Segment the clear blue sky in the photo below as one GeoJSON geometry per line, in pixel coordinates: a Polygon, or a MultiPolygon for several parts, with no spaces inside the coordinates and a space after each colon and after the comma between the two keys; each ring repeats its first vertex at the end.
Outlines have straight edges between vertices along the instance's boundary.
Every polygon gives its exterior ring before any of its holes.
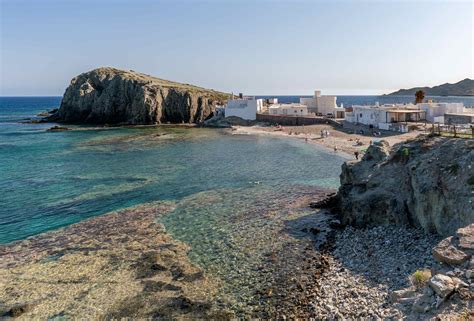
{"type": "Polygon", "coordinates": [[[73,76],[100,66],[111,66],[139,71],[163,78],[226,91],[241,92],[248,94],[311,94],[314,89],[321,89],[326,93],[341,94],[376,94],[389,92],[394,89],[459,81],[467,77],[474,78],[474,32],[473,27],[474,6],[471,0],[458,2],[436,1],[223,1],[117,1],[105,0],[99,1],[1,0],[1,28],[0,95],[62,95],[73,76]]]}

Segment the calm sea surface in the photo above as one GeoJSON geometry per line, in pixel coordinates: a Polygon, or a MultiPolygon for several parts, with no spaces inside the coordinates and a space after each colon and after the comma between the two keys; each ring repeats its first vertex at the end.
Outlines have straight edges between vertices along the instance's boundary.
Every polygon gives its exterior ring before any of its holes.
{"type": "Polygon", "coordinates": [[[102,130],[84,127],[80,130],[61,132],[46,132],[53,124],[23,124],[19,122],[40,112],[59,106],[60,97],[12,98],[2,97],[0,104],[0,243],[6,243],[83,220],[89,217],[141,203],[159,200],[180,201],[208,193],[217,193],[224,200],[217,206],[190,210],[180,207],[166,218],[165,223],[169,231],[178,233],[187,223],[196,224],[195,220],[201,218],[207,222],[214,222],[216,218],[238,206],[244,197],[252,199],[252,194],[266,193],[270,190],[284,192],[294,184],[301,184],[309,186],[337,187],[340,166],[345,157],[300,141],[240,135],[230,135],[218,130],[209,129],[160,127],[156,128],[126,128],[102,130]],[[187,220],[186,215],[192,216],[193,220],[187,220]]]}
{"type": "MultiPolygon", "coordinates": [[[[198,218],[203,214],[208,221],[237,205],[239,200],[238,193],[263,193],[267,189],[284,192],[293,184],[337,188],[338,177],[344,157],[320,148],[297,141],[254,136],[232,135],[213,129],[179,128],[164,127],[154,128],[124,128],[103,130],[85,127],[78,130],[63,132],[46,132],[52,124],[25,124],[20,122],[42,111],[59,107],[61,97],[0,97],[0,243],[6,243],[80,221],[86,218],[122,208],[150,201],[163,200],[179,201],[200,193],[226,189],[226,200],[213,212],[202,213],[198,210],[190,214],[198,218]]],[[[412,97],[339,96],[337,100],[345,105],[379,102],[410,102],[412,97]]],[[[467,105],[474,105],[474,97],[435,97],[440,101],[462,101],[467,105]]],[[[187,210],[178,208],[176,226],[184,224],[186,219],[179,213],[187,210]]],[[[297,96],[278,96],[281,102],[299,101],[297,96]]],[[[173,230],[173,215],[169,215],[164,222],[173,230]]]]}
{"type": "MultiPolygon", "coordinates": [[[[30,97],[16,98],[0,97],[0,244],[22,239],[119,209],[155,201],[164,201],[171,204],[169,212],[157,218],[173,237],[189,245],[189,258],[209,273],[221,280],[216,301],[220,306],[229,307],[239,315],[244,315],[260,307],[261,300],[260,289],[267,289],[276,272],[286,271],[287,264],[293,269],[292,253],[305,253],[312,241],[302,228],[315,223],[320,217],[306,205],[318,194],[339,186],[340,167],[347,157],[301,140],[244,135],[234,135],[222,130],[179,127],[125,128],[106,129],[72,126],[74,130],[63,132],[46,132],[54,124],[28,124],[20,122],[39,113],[59,106],[61,97],[30,97]]],[[[340,97],[339,101],[347,105],[354,103],[391,102],[368,96],[340,97]]],[[[279,101],[297,101],[298,97],[284,96],[279,101]]]]}

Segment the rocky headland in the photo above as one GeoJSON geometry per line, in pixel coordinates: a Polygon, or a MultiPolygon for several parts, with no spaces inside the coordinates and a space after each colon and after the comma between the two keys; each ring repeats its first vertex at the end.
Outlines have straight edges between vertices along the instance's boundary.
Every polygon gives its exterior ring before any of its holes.
{"type": "Polygon", "coordinates": [[[386,141],[380,141],[370,146],[361,161],[349,161],[342,166],[341,183],[338,194],[322,205],[329,205],[338,212],[345,229],[335,235],[335,248],[331,255],[333,260],[334,282],[342,282],[336,291],[339,305],[330,305],[329,316],[365,316],[364,311],[348,312],[344,309],[348,301],[358,300],[346,288],[361,290],[372,284],[361,302],[371,316],[400,317],[411,319],[468,319],[474,317],[473,301],[474,297],[474,140],[439,137],[420,137],[390,147],[386,141]],[[357,284],[345,271],[363,276],[363,285],[357,284]]]}
{"type": "Polygon", "coordinates": [[[229,94],[224,93],[191,85],[161,79],[133,71],[126,71],[108,67],[106,68],[99,68],[79,75],[73,78],[63,97],[59,110],[47,118],[48,121],[83,124],[104,124],[115,125],[119,124],[140,125],[147,125],[165,123],[198,123],[202,122],[212,115],[215,109],[215,105],[228,99],[229,94]]]}
{"type": "Polygon", "coordinates": [[[389,225],[410,225],[421,228],[428,232],[436,233],[445,236],[453,234],[457,229],[474,222],[474,200],[473,195],[474,181],[474,140],[437,137],[425,138],[421,137],[391,147],[384,141],[371,145],[360,162],[350,161],[342,165],[341,184],[339,191],[342,223],[362,227],[382,224],[389,225]]]}

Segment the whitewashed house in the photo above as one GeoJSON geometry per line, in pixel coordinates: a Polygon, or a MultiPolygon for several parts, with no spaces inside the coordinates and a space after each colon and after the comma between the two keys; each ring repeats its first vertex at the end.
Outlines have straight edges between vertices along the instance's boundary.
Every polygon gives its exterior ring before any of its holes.
{"type": "Polygon", "coordinates": [[[292,104],[274,104],[268,107],[269,114],[272,115],[277,115],[298,116],[307,116],[308,114],[308,108],[306,105],[294,103],[290,103],[292,104]]]}
{"type": "Polygon", "coordinates": [[[433,123],[437,122],[440,123],[444,123],[444,114],[453,114],[462,113],[466,112],[466,108],[465,108],[463,103],[438,103],[428,102],[426,103],[421,103],[417,104],[418,107],[426,112],[426,120],[433,123]]]}
{"type": "Polygon", "coordinates": [[[444,124],[449,125],[469,125],[474,124],[474,112],[465,111],[461,113],[446,113],[444,116],[444,124]]]}
{"type": "Polygon", "coordinates": [[[337,97],[329,95],[321,95],[321,91],[316,90],[313,97],[309,98],[300,97],[300,104],[306,105],[308,108],[308,112],[318,114],[325,116],[331,116],[337,118],[344,118],[344,114],[345,112],[343,106],[337,106],[337,97]]]}
{"type": "Polygon", "coordinates": [[[255,97],[241,97],[241,98],[228,100],[227,105],[225,109],[225,117],[235,116],[243,119],[250,120],[256,120],[256,114],[261,112],[263,108],[263,99],[255,99],[255,97]]]}
{"type": "Polygon", "coordinates": [[[352,106],[350,110],[345,113],[345,120],[350,123],[369,125],[380,129],[407,132],[408,128],[407,124],[402,124],[409,122],[417,122],[425,120],[425,111],[420,109],[416,105],[410,104],[391,104],[381,105],[376,104],[376,105],[365,106],[357,105],[352,106]]]}

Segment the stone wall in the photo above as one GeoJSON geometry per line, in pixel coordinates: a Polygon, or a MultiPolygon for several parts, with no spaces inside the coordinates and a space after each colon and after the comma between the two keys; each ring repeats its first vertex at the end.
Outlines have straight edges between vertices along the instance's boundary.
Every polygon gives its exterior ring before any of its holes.
{"type": "Polygon", "coordinates": [[[303,125],[326,124],[331,124],[337,126],[343,126],[335,120],[329,118],[315,117],[292,116],[282,115],[257,114],[256,121],[273,123],[286,126],[299,126],[303,125]]]}

